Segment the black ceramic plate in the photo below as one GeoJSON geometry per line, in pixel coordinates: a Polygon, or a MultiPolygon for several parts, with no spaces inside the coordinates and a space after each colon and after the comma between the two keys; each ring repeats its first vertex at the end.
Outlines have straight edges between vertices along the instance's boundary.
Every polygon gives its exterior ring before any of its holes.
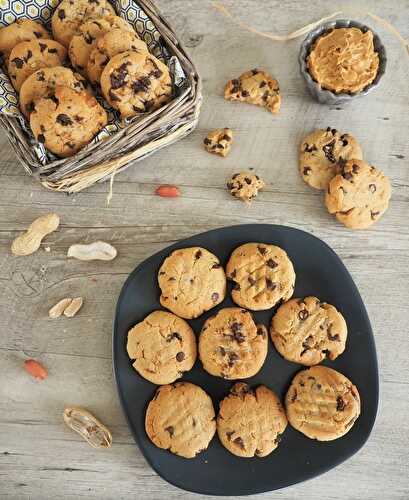
{"type": "MultiPolygon", "coordinates": [[[[374,340],[366,310],[354,282],[338,256],[322,241],[305,232],[282,226],[254,224],[222,228],[198,235],[179,242],[147,259],[132,272],[122,289],[117,306],[113,339],[113,358],[116,381],[122,406],[135,439],[147,461],[158,474],[170,483],[186,490],[204,494],[236,496],[270,491],[309,479],[331,469],[357,452],[367,440],[375,420],[378,402],[378,372],[374,340]],[[216,254],[224,265],[235,247],[247,242],[260,242],[277,245],[286,250],[294,265],[297,277],[294,297],[313,295],[336,306],[343,313],[348,325],[348,338],[346,350],[336,361],[323,363],[342,372],[359,388],[362,404],[361,415],[349,433],[337,440],[330,442],[320,442],[310,439],[288,426],[279,447],[265,458],[238,458],[223,448],[216,435],[207,450],[193,459],[184,459],[154,446],[145,435],[144,420],[146,407],[157,387],[140,377],[133,369],[126,352],[127,331],[155,309],[160,309],[157,272],[164,259],[175,249],[192,246],[202,246],[216,254]]],[[[283,398],[292,378],[302,367],[281,358],[270,341],[268,356],[261,372],[246,381],[253,385],[265,384],[283,398]]],[[[212,398],[217,413],[219,401],[229,392],[232,382],[206,374],[198,360],[192,371],[185,374],[183,379],[201,386],[212,398]]],[[[206,318],[222,307],[234,305],[229,297],[217,308],[190,322],[197,335],[206,318]]],[[[254,313],[256,321],[269,325],[274,310],[254,313]]]]}

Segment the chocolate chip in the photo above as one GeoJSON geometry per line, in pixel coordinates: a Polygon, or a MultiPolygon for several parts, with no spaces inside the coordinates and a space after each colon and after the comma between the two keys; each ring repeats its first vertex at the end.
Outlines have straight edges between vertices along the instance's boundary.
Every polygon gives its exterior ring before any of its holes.
{"type": "Polygon", "coordinates": [[[217,269],[221,268],[221,264],[217,263],[214,263],[211,268],[212,269],[217,269]]]}
{"type": "Polygon", "coordinates": [[[152,78],[156,78],[156,79],[161,77],[163,73],[158,67],[157,69],[156,69],[152,71],[148,74],[148,77],[152,78]]]}
{"type": "Polygon", "coordinates": [[[309,167],[304,167],[303,171],[303,175],[309,175],[311,173],[312,169],[309,167]]]}
{"type": "Polygon", "coordinates": [[[262,326],[258,326],[257,329],[257,335],[262,336],[264,339],[266,336],[266,331],[264,327],[262,326]]]}
{"type": "Polygon", "coordinates": [[[24,65],[24,61],[22,59],[18,58],[14,58],[12,61],[18,69],[21,69],[24,65]]]}
{"type": "Polygon", "coordinates": [[[297,398],[297,392],[295,388],[294,391],[294,392],[291,398],[291,402],[295,402],[295,401],[297,398]]]}
{"type": "Polygon", "coordinates": [[[265,255],[267,253],[267,249],[264,247],[258,246],[257,248],[261,255],[265,255]]]}
{"type": "Polygon", "coordinates": [[[260,81],[259,88],[262,88],[266,86],[267,82],[263,80],[261,83],[260,81]]]}
{"type": "Polygon", "coordinates": [[[149,78],[144,76],[137,80],[132,83],[132,90],[136,93],[140,92],[144,92],[148,90],[151,84],[151,82],[149,78]]]}
{"type": "Polygon", "coordinates": [[[30,103],[26,105],[26,112],[30,114],[31,113],[35,110],[35,107],[34,102],[30,102],[30,103]]]}
{"type": "Polygon", "coordinates": [[[203,251],[200,250],[196,251],[195,256],[196,259],[198,259],[202,256],[202,252],[203,251]]]}
{"type": "Polygon", "coordinates": [[[73,125],[73,122],[69,116],[65,114],[59,114],[56,119],[56,122],[62,125],[62,126],[66,126],[73,125]]]}
{"type": "Polygon", "coordinates": [[[268,278],[265,279],[266,283],[267,289],[273,290],[276,289],[277,285],[277,284],[273,282],[268,278]]]}
{"type": "Polygon", "coordinates": [[[352,169],[353,173],[356,174],[359,172],[359,165],[355,164],[353,164],[352,169]]]}
{"type": "Polygon", "coordinates": [[[309,314],[309,313],[306,309],[302,309],[304,310],[299,311],[298,316],[300,320],[306,320],[308,318],[309,314]]]}
{"type": "Polygon", "coordinates": [[[180,341],[182,341],[182,339],[181,335],[177,332],[172,332],[171,334],[167,335],[166,340],[167,342],[171,342],[172,340],[177,339],[180,341]]]}
{"type": "Polygon", "coordinates": [[[336,129],[332,129],[331,131],[334,136],[337,132],[337,130],[336,129]]]}
{"type": "Polygon", "coordinates": [[[337,403],[336,410],[339,411],[343,411],[345,408],[345,403],[342,397],[340,396],[338,396],[337,399],[337,403]]]}
{"type": "Polygon", "coordinates": [[[176,356],[176,360],[179,362],[181,362],[185,359],[185,355],[184,352],[178,352],[176,356]]]}
{"type": "Polygon", "coordinates": [[[330,142],[330,143],[322,147],[324,153],[326,157],[331,163],[335,163],[336,162],[336,158],[334,157],[334,153],[335,139],[330,142]]]}
{"type": "Polygon", "coordinates": [[[33,55],[32,51],[30,50],[29,49],[25,58],[24,56],[24,61],[27,63],[29,59],[31,59],[33,55]]]}
{"type": "Polygon", "coordinates": [[[63,9],[59,9],[58,14],[57,14],[60,20],[61,20],[65,19],[66,15],[65,14],[65,10],[63,9]]]}
{"type": "Polygon", "coordinates": [[[268,99],[270,95],[268,91],[265,91],[263,95],[262,96],[262,100],[266,102],[268,99]]]}
{"type": "Polygon", "coordinates": [[[239,358],[239,356],[234,352],[229,352],[228,355],[229,360],[228,361],[228,366],[231,367],[232,367],[239,358]]]}
{"type": "Polygon", "coordinates": [[[121,100],[112,90],[111,88],[109,91],[109,97],[112,102],[117,102],[121,100]]]}
{"type": "Polygon", "coordinates": [[[224,140],[228,142],[232,141],[231,140],[231,137],[225,134],[220,140],[224,140]]]}
{"type": "Polygon", "coordinates": [[[213,302],[217,302],[219,298],[219,293],[215,292],[214,292],[211,297],[211,299],[213,302]]]}
{"type": "Polygon", "coordinates": [[[380,214],[379,210],[378,212],[371,211],[371,219],[373,220],[377,219],[375,218],[380,214]]]}
{"type": "Polygon", "coordinates": [[[250,276],[249,275],[248,280],[251,286],[254,286],[256,284],[256,280],[252,277],[250,276]]]}
{"type": "Polygon", "coordinates": [[[234,431],[227,431],[226,434],[228,440],[231,441],[231,438],[234,433],[234,431]]]}
{"type": "Polygon", "coordinates": [[[57,48],[50,48],[49,47],[48,52],[52,54],[57,54],[58,52],[57,48]]]}
{"type": "Polygon", "coordinates": [[[84,39],[86,43],[90,45],[94,42],[95,38],[89,33],[86,33],[82,36],[84,36],[84,39]]]}
{"type": "Polygon", "coordinates": [[[342,141],[343,146],[347,146],[348,144],[348,140],[344,139],[342,141]]]}
{"type": "Polygon", "coordinates": [[[204,140],[204,144],[206,145],[210,145],[212,142],[210,139],[206,138],[204,140]]]}
{"type": "Polygon", "coordinates": [[[369,187],[369,189],[371,193],[375,193],[377,189],[375,184],[370,184],[369,187]]]}
{"type": "Polygon", "coordinates": [[[282,434],[278,433],[274,441],[274,443],[278,445],[282,440],[282,434]]]}
{"type": "Polygon", "coordinates": [[[241,449],[245,449],[244,442],[242,438],[240,437],[236,437],[238,438],[235,438],[233,442],[238,445],[241,449]]]}
{"type": "Polygon", "coordinates": [[[242,97],[248,97],[250,95],[248,91],[247,90],[243,90],[242,93],[242,97]]]}
{"type": "Polygon", "coordinates": [[[169,426],[164,429],[164,430],[170,434],[170,437],[173,437],[174,433],[174,428],[173,426],[169,426]]]}
{"type": "Polygon", "coordinates": [[[231,272],[230,277],[232,279],[234,279],[235,278],[237,273],[236,269],[235,269],[231,272]]]}
{"type": "Polygon", "coordinates": [[[255,455],[259,456],[262,455],[263,451],[262,453],[262,450],[256,449],[255,451],[255,455]]]}
{"type": "Polygon", "coordinates": [[[128,74],[127,67],[130,63],[123,63],[118,69],[118,70],[113,72],[110,76],[111,84],[111,88],[115,90],[116,89],[121,88],[125,83],[125,79],[128,74]]]}
{"type": "Polygon", "coordinates": [[[41,53],[42,52],[44,52],[47,47],[47,45],[42,43],[39,43],[41,53]]]}
{"type": "Polygon", "coordinates": [[[57,107],[59,105],[59,101],[57,97],[53,94],[52,94],[48,96],[47,95],[47,99],[49,99],[55,103],[57,107]]]}
{"type": "Polygon", "coordinates": [[[326,131],[329,132],[331,131],[331,127],[327,127],[326,131]]]}
{"type": "Polygon", "coordinates": [[[253,76],[257,75],[259,72],[260,71],[256,68],[255,68],[251,70],[253,76]]]}
{"type": "Polygon", "coordinates": [[[237,291],[239,291],[241,288],[239,283],[235,282],[233,285],[233,289],[237,291]]]}
{"type": "Polygon", "coordinates": [[[246,177],[245,176],[244,180],[249,186],[252,182],[250,178],[246,177]]]}
{"type": "Polygon", "coordinates": [[[44,135],[43,134],[39,134],[37,138],[38,142],[42,143],[43,145],[46,141],[46,139],[44,135]]]}
{"type": "Polygon", "coordinates": [[[277,267],[279,265],[272,259],[268,259],[266,263],[268,267],[273,268],[277,267]]]}
{"type": "Polygon", "coordinates": [[[349,180],[353,179],[353,177],[352,173],[348,172],[343,172],[342,175],[343,178],[347,180],[349,180]]]}
{"type": "Polygon", "coordinates": [[[219,347],[222,357],[223,356],[225,356],[226,355],[226,351],[224,347],[222,346],[219,347]]]}
{"type": "Polygon", "coordinates": [[[335,341],[339,342],[340,341],[340,337],[339,334],[332,335],[331,332],[330,328],[327,333],[327,336],[330,341],[335,341]]]}
{"type": "Polygon", "coordinates": [[[42,38],[42,33],[38,32],[34,32],[34,34],[36,37],[37,38],[42,38]]]}

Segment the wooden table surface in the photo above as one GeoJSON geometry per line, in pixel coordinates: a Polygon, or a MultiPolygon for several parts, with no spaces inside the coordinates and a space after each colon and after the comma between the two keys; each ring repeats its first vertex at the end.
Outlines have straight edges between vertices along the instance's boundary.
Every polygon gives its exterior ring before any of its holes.
{"type": "MultiPolygon", "coordinates": [[[[373,325],[379,359],[381,391],[380,409],[372,435],[364,448],[347,462],[315,480],[260,497],[287,499],[409,499],[409,356],[408,337],[409,269],[409,147],[408,143],[409,57],[397,40],[384,29],[361,17],[380,34],[388,52],[388,70],[378,91],[348,106],[325,106],[312,102],[299,75],[297,57],[300,40],[280,45],[246,32],[222,17],[204,0],[159,0],[159,4],[198,65],[204,84],[204,101],[199,127],[186,139],[137,164],[115,179],[113,200],[108,208],[106,204],[108,184],[101,184],[73,197],[47,191],[26,175],[2,133],[0,137],[1,200],[0,205],[0,497],[13,499],[112,498],[173,499],[201,498],[171,487],[151,470],[134,443],[121,412],[112,375],[111,330],[115,304],[123,282],[136,265],[155,252],[180,239],[213,228],[241,223],[260,222],[284,224],[311,232],[329,244],[341,257],[359,288],[373,325]],[[313,129],[330,126],[357,136],[368,160],[390,176],[394,191],[389,209],[381,221],[366,231],[351,232],[336,222],[324,209],[321,193],[306,187],[297,172],[297,149],[302,137],[313,129]],[[226,80],[256,66],[265,68],[278,78],[283,96],[281,113],[275,117],[260,108],[226,102],[222,96],[226,80]],[[64,405],[84,405],[102,419],[113,431],[114,444],[110,452],[95,451],[63,425],[61,416],[64,405]],[[10,253],[10,242],[37,217],[52,210],[61,216],[61,226],[33,256],[15,258],[10,253]],[[252,167],[269,185],[249,208],[230,197],[224,187],[226,179],[236,171],[252,167]],[[99,239],[113,243],[120,255],[111,263],[83,263],[65,258],[68,246],[77,242],[89,242],[99,239]],[[208,129],[226,126],[234,128],[236,139],[231,155],[226,160],[206,153],[201,144],[208,129]],[[49,320],[48,309],[64,296],[83,296],[86,304],[75,319],[49,320]],[[31,379],[21,367],[28,356],[38,359],[49,368],[49,378],[41,383],[31,379]],[[153,195],[156,186],[163,183],[176,183],[184,193],[180,199],[170,201],[153,195]]],[[[238,18],[249,18],[257,29],[284,34],[336,10],[338,5],[323,1],[230,0],[226,3],[238,18]]],[[[409,38],[409,4],[407,0],[361,2],[370,10],[394,23],[404,37],[409,38]]]]}

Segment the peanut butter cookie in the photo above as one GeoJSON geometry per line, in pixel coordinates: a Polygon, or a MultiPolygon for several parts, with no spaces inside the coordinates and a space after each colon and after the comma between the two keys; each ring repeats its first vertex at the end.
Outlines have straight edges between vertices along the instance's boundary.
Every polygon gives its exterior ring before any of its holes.
{"type": "Polygon", "coordinates": [[[170,384],[182,376],[184,372],[191,370],[195,362],[197,355],[196,339],[193,331],[187,322],[171,313],[160,311],[154,311],[129,331],[127,343],[127,351],[135,369],[141,376],[155,384],[170,384]]]}
{"type": "Polygon", "coordinates": [[[295,429],[312,439],[316,439],[320,441],[330,441],[343,436],[350,430],[360,414],[360,397],[357,389],[348,378],[333,369],[322,366],[315,366],[300,372],[295,376],[287,393],[285,401],[288,421],[295,429]]]}
{"type": "Polygon", "coordinates": [[[158,388],[154,397],[148,405],[145,420],[145,429],[150,440],[159,448],[166,449],[175,454],[187,458],[193,458],[207,448],[216,431],[215,414],[212,401],[205,391],[196,385],[186,382],[179,382],[169,385],[165,385],[158,388]]]}
{"type": "Polygon", "coordinates": [[[336,359],[344,350],[347,337],[347,326],[345,320],[335,307],[329,304],[321,302],[315,297],[307,297],[303,299],[292,299],[280,306],[271,323],[271,338],[278,352],[287,360],[309,366],[320,363],[327,357],[331,360],[336,359]]]}
{"type": "Polygon", "coordinates": [[[257,326],[249,312],[239,308],[223,308],[215,316],[211,317],[204,323],[199,339],[199,356],[205,370],[212,375],[232,380],[248,378],[254,375],[261,369],[267,355],[268,347],[268,338],[266,329],[263,325],[257,326]]]}
{"type": "Polygon", "coordinates": [[[226,280],[225,273],[217,257],[206,249],[199,247],[192,247],[174,251],[163,263],[159,271],[158,278],[159,286],[162,293],[160,299],[161,304],[175,314],[186,319],[196,318],[206,311],[211,309],[224,300],[226,292],[226,280]]]}
{"type": "Polygon", "coordinates": [[[217,419],[217,430],[219,438],[224,447],[235,455],[242,457],[264,457],[270,454],[278,445],[281,440],[281,436],[287,427],[287,419],[280,401],[273,391],[264,386],[259,386],[254,390],[244,383],[236,383],[232,388],[229,395],[221,401],[219,413],[217,419]]]}
{"type": "Polygon", "coordinates": [[[234,250],[227,264],[226,272],[227,278],[233,281],[232,299],[237,305],[253,310],[264,310],[272,308],[280,301],[288,300],[294,292],[295,280],[295,274],[293,266],[285,251],[277,246],[260,243],[247,243],[234,250]]]}

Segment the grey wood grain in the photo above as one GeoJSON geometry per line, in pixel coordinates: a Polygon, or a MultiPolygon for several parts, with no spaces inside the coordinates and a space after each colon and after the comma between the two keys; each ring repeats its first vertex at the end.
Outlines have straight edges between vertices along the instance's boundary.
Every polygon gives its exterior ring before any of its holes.
{"type": "MultiPolygon", "coordinates": [[[[111,356],[111,327],[116,299],[126,277],[139,262],[174,241],[211,228],[246,222],[281,223],[309,231],[326,241],[340,255],[358,285],[372,321],[378,350],[381,385],[381,403],[374,431],[366,446],[347,462],[317,479],[259,498],[344,500],[349,499],[409,499],[409,365],[408,358],[409,248],[409,149],[408,142],[409,58],[397,41],[386,31],[364,18],[380,35],[388,52],[388,68],[381,87],[373,94],[348,106],[324,107],[311,100],[298,73],[297,57],[300,40],[279,45],[245,32],[215,12],[206,0],[158,0],[158,4],[173,25],[196,61],[204,81],[204,104],[198,129],[186,139],[127,170],[115,179],[113,201],[106,207],[107,184],[98,185],[72,197],[45,191],[19,166],[4,136],[0,135],[0,179],[2,184],[0,207],[0,497],[14,499],[127,498],[154,499],[201,498],[169,486],[150,469],[133,442],[118,403],[112,375],[111,356]],[[366,231],[349,232],[326,213],[321,194],[307,188],[297,173],[297,148],[302,136],[314,128],[329,125],[353,134],[361,141],[366,158],[386,172],[392,179],[393,193],[390,209],[378,224],[366,231]],[[224,81],[254,66],[264,67],[278,78],[283,96],[282,112],[276,117],[253,107],[225,102],[222,96],[224,81]],[[61,415],[65,404],[85,405],[113,430],[114,444],[109,452],[96,452],[63,425],[61,415]],[[63,221],[59,230],[48,238],[36,255],[17,259],[10,254],[10,241],[37,216],[55,210],[63,221]],[[269,184],[248,210],[228,196],[223,184],[236,170],[253,167],[269,184]],[[89,242],[96,239],[108,240],[118,248],[119,257],[111,263],[84,263],[65,259],[68,246],[75,242],[89,242]],[[215,158],[204,151],[201,142],[207,130],[231,125],[237,137],[229,158],[215,158]],[[47,315],[48,309],[62,297],[82,295],[86,303],[77,317],[51,321],[47,315]],[[47,382],[32,381],[21,368],[27,355],[40,359],[51,372],[47,382]],[[156,185],[171,182],[180,185],[183,195],[179,200],[164,200],[153,195],[156,185]]],[[[319,0],[309,3],[292,0],[225,0],[236,16],[251,19],[251,24],[261,30],[284,34],[339,8],[335,4],[319,0]]],[[[360,5],[391,21],[409,39],[409,1],[363,1],[360,5]]]]}

